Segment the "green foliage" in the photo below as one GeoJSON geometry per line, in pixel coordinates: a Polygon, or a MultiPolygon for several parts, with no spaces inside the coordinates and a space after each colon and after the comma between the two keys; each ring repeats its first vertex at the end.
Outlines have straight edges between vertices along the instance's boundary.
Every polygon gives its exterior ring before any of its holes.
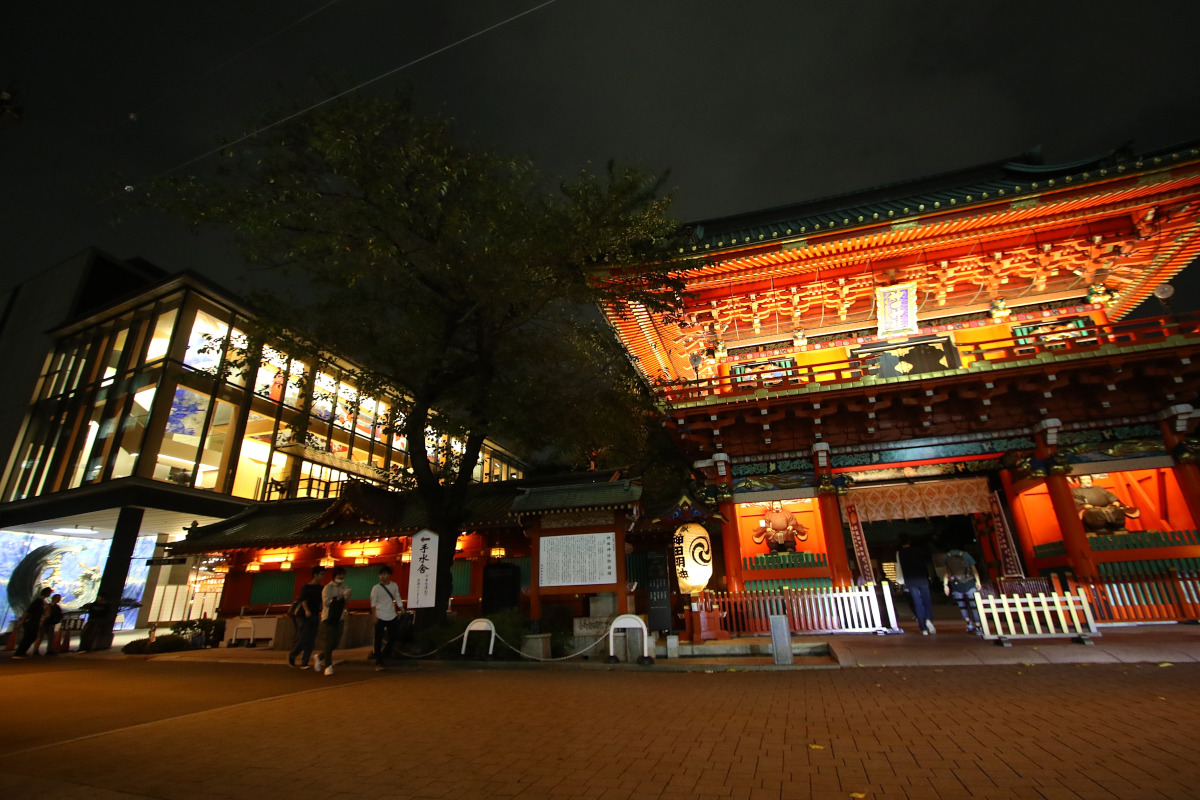
{"type": "Polygon", "coordinates": [[[216,624],[216,619],[207,618],[180,621],[171,625],[172,634],[188,639],[190,641],[192,637],[198,634],[203,634],[211,642],[216,624]]]}
{"type": "MultiPolygon", "coordinates": [[[[248,263],[285,270],[302,279],[254,300],[269,315],[243,348],[251,365],[262,346],[272,342],[318,366],[321,350],[339,353],[362,366],[354,381],[364,395],[377,396],[382,386],[403,388],[390,424],[407,438],[416,485],[434,531],[458,533],[471,474],[487,435],[527,453],[551,453],[558,462],[585,463],[597,452],[610,463],[630,464],[653,451],[651,432],[660,426],[651,398],[595,308],[603,306],[663,314],[679,307],[683,285],[675,259],[684,248],[685,232],[667,214],[671,199],[659,195],[666,178],[611,165],[601,174],[585,171],[555,185],[524,160],[459,146],[450,122],[414,115],[407,100],[353,96],[292,118],[228,152],[216,176],[163,178],[147,199],[197,225],[221,224],[232,230],[248,263]]],[[[449,572],[439,577],[438,607],[446,608],[449,572]]],[[[443,535],[442,563],[450,564],[454,537],[443,535]]]]}

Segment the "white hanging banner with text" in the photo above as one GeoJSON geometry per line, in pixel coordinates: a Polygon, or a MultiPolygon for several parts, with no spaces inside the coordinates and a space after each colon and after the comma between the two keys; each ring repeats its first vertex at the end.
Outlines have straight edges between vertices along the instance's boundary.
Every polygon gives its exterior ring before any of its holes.
{"type": "Polygon", "coordinates": [[[433,608],[436,603],[437,570],[438,562],[438,535],[428,530],[423,530],[413,536],[407,604],[408,608],[433,608]]]}

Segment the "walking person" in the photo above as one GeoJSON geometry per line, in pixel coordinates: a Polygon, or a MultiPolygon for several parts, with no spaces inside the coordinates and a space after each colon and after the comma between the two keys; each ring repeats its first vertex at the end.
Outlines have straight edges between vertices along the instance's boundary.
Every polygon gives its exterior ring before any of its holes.
{"type": "Polygon", "coordinates": [[[30,647],[37,640],[41,627],[47,601],[52,592],[48,587],[42,589],[32,601],[21,619],[22,632],[20,641],[12,658],[16,660],[23,660],[28,658],[27,654],[30,647]]]}
{"type": "Polygon", "coordinates": [[[376,671],[386,669],[385,659],[390,655],[396,643],[399,632],[400,617],[405,611],[398,586],[391,581],[393,570],[389,565],[382,565],[379,570],[379,583],[372,587],[370,595],[370,604],[375,617],[373,655],[376,661],[376,671]],[[383,644],[386,636],[386,648],[383,644]]]}
{"type": "Polygon", "coordinates": [[[944,563],[943,587],[947,594],[955,600],[966,623],[968,633],[978,632],[982,634],[977,606],[975,600],[980,584],[977,563],[971,555],[962,550],[952,549],[947,552],[944,563]]]}
{"type": "Polygon", "coordinates": [[[55,637],[57,629],[63,618],[63,611],[60,604],[61,594],[53,594],[45,604],[38,633],[33,645],[33,655],[38,656],[42,640],[46,641],[46,656],[58,656],[55,646],[55,637]]]}
{"type": "Polygon", "coordinates": [[[930,553],[923,545],[913,545],[907,533],[902,533],[899,538],[899,548],[896,558],[896,570],[897,582],[905,591],[909,592],[917,621],[923,635],[936,634],[936,629],[932,621],[932,601],[929,580],[930,553]]]}
{"type": "Polygon", "coordinates": [[[351,594],[350,588],[345,586],[345,577],[346,571],[344,567],[335,567],[332,574],[333,580],[325,586],[322,592],[322,608],[321,617],[325,638],[323,653],[317,659],[315,667],[316,672],[329,676],[333,675],[333,653],[340,641],[344,624],[345,605],[351,594]]]}
{"type": "Polygon", "coordinates": [[[315,644],[322,613],[322,582],[326,568],[319,565],[312,568],[311,580],[301,588],[294,617],[297,622],[296,639],[293,647],[288,656],[287,662],[289,667],[296,667],[296,656],[301,656],[300,669],[308,669],[315,644]]]}

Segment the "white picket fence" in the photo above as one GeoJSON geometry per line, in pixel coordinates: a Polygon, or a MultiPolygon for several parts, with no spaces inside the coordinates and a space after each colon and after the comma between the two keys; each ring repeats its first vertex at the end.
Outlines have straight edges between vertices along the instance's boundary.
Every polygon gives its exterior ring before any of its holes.
{"type": "Polygon", "coordinates": [[[977,593],[975,598],[984,638],[1007,644],[1009,639],[1026,638],[1071,637],[1082,643],[1089,643],[1089,637],[1099,635],[1092,609],[1085,592],[1078,588],[1074,594],[1004,594],[987,597],[977,593]]]}
{"type": "Polygon", "coordinates": [[[797,634],[838,633],[874,633],[898,629],[889,583],[883,581],[880,592],[874,585],[733,592],[706,592],[703,597],[704,610],[721,612],[721,627],[734,635],[770,635],[770,615],[782,615],[787,618],[790,633],[797,634]],[[884,600],[882,611],[879,599],[881,594],[884,600]]]}

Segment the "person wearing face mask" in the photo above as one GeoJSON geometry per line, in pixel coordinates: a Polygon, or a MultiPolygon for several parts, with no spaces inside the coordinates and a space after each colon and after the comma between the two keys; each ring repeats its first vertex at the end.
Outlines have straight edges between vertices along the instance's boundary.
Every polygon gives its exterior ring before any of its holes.
{"type": "Polygon", "coordinates": [[[345,584],[346,571],[344,567],[336,567],[332,572],[332,581],[322,589],[322,623],[325,636],[325,642],[323,651],[316,661],[315,670],[318,674],[322,673],[327,676],[333,675],[333,651],[339,643],[342,633],[346,603],[350,597],[352,591],[345,584]]]}

